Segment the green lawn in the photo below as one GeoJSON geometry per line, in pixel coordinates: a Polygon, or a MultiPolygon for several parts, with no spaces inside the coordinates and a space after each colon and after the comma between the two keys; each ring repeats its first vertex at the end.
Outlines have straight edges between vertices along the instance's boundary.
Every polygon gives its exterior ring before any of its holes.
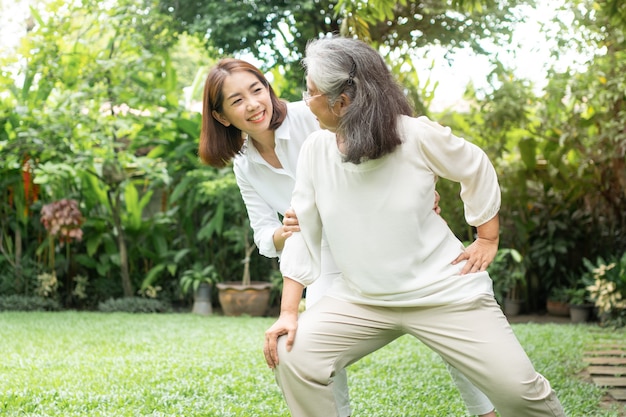
{"type": "MultiPolygon", "coordinates": [[[[218,316],[204,317],[187,314],[140,315],[75,312],[49,313],[6,313],[0,313],[0,416],[113,416],[117,417],[162,416],[192,416],[287,417],[288,413],[270,370],[265,365],[261,349],[264,331],[275,320],[271,318],[231,318],[218,316]]],[[[348,371],[355,417],[430,417],[466,415],[462,402],[441,360],[428,349],[410,337],[404,337],[352,366],[348,371]]],[[[618,410],[606,410],[598,407],[604,392],[576,376],[585,366],[582,360],[583,352],[595,343],[605,340],[626,345],[626,331],[605,330],[593,325],[515,324],[514,329],[538,370],[550,379],[570,417],[619,416],[618,410]]]]}

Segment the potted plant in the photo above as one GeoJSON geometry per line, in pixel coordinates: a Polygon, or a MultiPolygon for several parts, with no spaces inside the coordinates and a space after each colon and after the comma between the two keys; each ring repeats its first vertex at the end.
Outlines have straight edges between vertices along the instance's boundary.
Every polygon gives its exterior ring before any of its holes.
{"type": "Polygon", "coordinates": [[[263,316],[268,312],[272,283],[264,281],[252,281],[250,271],[250,258],[256,248],[255,244],[250,242],[249,236],[250,232],[249,224],[246,220],[244,227],[232,229],[226,235],[243,243],[244,255],[242,262],[244,266],[241,280],[221,282],[217,284],[219,301],[225,316],[239,316],[243,315],[256,316],[263,316]]]}
{"type": "Polygon", "coordinates": [[[186,294],[192,292],[194,296],[194,301],[192,309],[192,313],[206,316],[212,314],[211,295],[212,287],[219,279],[216,269],[213,265],[203,266],[200,262],[195,262],[192,267],[184,271],[181,275],[180,282],[181,290],[186,294]]]}
{"type": "Polygon", "coordinates": [[[569,316],[569,301],[568,288],[564,287],[554,287],[550,292],[548,298],[546,302],[546,309],[548,314],[555,316],[561,316],[565,317],[569,316]]]}
{"type": "Polygon", "coordinates": [[[498,250],[495,258],[488,270],[493,282],[495,296],[498,301],[503,307],[504,313],[508,316],[518,315],[521,311],[525,299],[526,277],[526,269],[524,264],[522,255],[516,250],[512,248],[503,248],[498,250]]]}
{"type": "Polygon", "coordinates": [[[251,229],[246,209],[232,170],[226,168],[216,172],[215,178],[203,181],[199,187],[200,193],[206,196],[212,205],[209,216],[204,220],[205,225],[200,233],[203,240],[211,244],[210,261],[220,270],[221,281],[216,284],[218,299],[224,315],[231,316],[249,315],[254,316],[262,316],[266,314],[269,308],[270,295],[272,284],[266,281],[254,280],[251,276],[251,257],[255,255],[256,245],[251,240],[251,229]],[[226,279],[233,273],[242,275],[240,279],[226,279]]]}
{"type": "Polygon", "coordinates": [[[594,304],[590,302],[589,293],[586,288],[572,288],[567,291],[569,303],[569,310],[570,318],[573,323],[580,323],[588,321],[594,304]]]}

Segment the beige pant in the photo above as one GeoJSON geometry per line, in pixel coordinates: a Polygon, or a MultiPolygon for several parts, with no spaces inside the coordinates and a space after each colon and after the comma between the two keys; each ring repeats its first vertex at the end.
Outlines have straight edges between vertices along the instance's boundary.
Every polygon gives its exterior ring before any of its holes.
{"type": "MultiPolygon", "coordinates": [[[[322,273],[318,279],[311,285],[307,287],[306,294],[306,309],[310,309],[313,305],[323,298],[331,287],[340,274],[327,244],[323,244],[322,247],[321,265],[322,273]]],[[[476,387],[459,371],[447,363],[446,364],[447,368],[461,395],[465,403],[468,410],[471,415],[482,415],[494,410],[494,406],[484,394],[476,387]]],[[[332,387],[338,409],[339,417],[348,417],[352,414],[350,404],[347,372],[343,369],[336,371],[333,380],[332,387]]]]}
{"type": "Polygon", "coordinates": [[[502,417],[566,416],[548,381],[536,371],[515,336],[500,308],[492,296],[484,296],[465,303],[435,307],[396,308],[360,305],[325,297],[300,316],[295,343],[290,353],[285,350],[285,336],[279,339],[279,365],[274,372],[293,417],[338,417],[339,413],[332,388],[335,372],[342,369],[405,334],[412,334],[440,355],[443,359],[462,373],[491,400],[502,417]]]}
{"type": "MultiPolygon", "coordinates": [[[[335,397],[336,405],[339,417],[349,417],[352,413],[350,403],[348,380],[346,369],[340,369],[335,372],[332,385],[333,393],[335,397]]],[[[325,271],[311,286],[307,287],[305,305],[307,310],[323,298],[339,274],[335,268],[326,267],[323,271],[325,271]]],[[[325,259],[329,259],[334,263],[328,256],[331,253],[327,250],[322,253],[327,255],[325,259]]],[[[322,266],[325,266],[323,262],[322,266]]]]}

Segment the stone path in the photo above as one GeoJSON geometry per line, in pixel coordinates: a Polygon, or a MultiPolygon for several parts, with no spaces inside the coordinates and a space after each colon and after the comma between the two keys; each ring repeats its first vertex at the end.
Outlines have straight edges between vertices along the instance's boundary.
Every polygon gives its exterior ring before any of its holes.
{"type": "MultiPolygon", "coordinates": [[[[621,412],[620,416],[626,417],[626,347],[607,336],[598,339],[594,345],[589,347],[587,353],[585,351],[583,361],[588,365],[581,375],[584,379],[601,387],[606,390],[607,394],[604,399],[603,403],[603,407],[611,407],[617,404],[621,412]]],[[[543,323],[571,323],[569,317],[562,317],[546,315],[528,315],[508,318],[511,323],[524,323],[528,322],[543,323]]]]}
{"type": "Polygon", "coordinates": [[[606,341],[601,341],[584,354],[583,361],[589,365],[586,370],[593,383],[607,390],[607,403],[616,403],[620,405],[624,416],[626,412],[626,347],[606,341]]]}

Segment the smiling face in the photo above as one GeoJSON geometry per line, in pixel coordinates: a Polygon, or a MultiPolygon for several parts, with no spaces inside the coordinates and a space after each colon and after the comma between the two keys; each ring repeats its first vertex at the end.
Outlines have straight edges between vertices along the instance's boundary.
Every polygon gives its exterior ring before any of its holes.
{"type": "Polygon", "coordinates": [[[269,88],[264,85],[255,75],[247,71],[237,71],[229,75],[224,81],[222,92],[224,99],[222,105],[222,112],[220,113],[214,110],[212,113],[213,117],[226,127],[232,125],[251,136],[256,137],[267,131],[272,117],[273,109],[269,88]]]}
{"type": "Polygon", "coordinates": [[[307,90],[310,96],[307,103],[311,111],[316,117],[322,129],[326,129],[332,132],[335,132],[339,119],[339,115],[341,111],[342,98],[341,97],[335,102],[333,106],[330,106],[327,96],[319,91],[313,82],[312,82],[307,75],[307,90]]]}

